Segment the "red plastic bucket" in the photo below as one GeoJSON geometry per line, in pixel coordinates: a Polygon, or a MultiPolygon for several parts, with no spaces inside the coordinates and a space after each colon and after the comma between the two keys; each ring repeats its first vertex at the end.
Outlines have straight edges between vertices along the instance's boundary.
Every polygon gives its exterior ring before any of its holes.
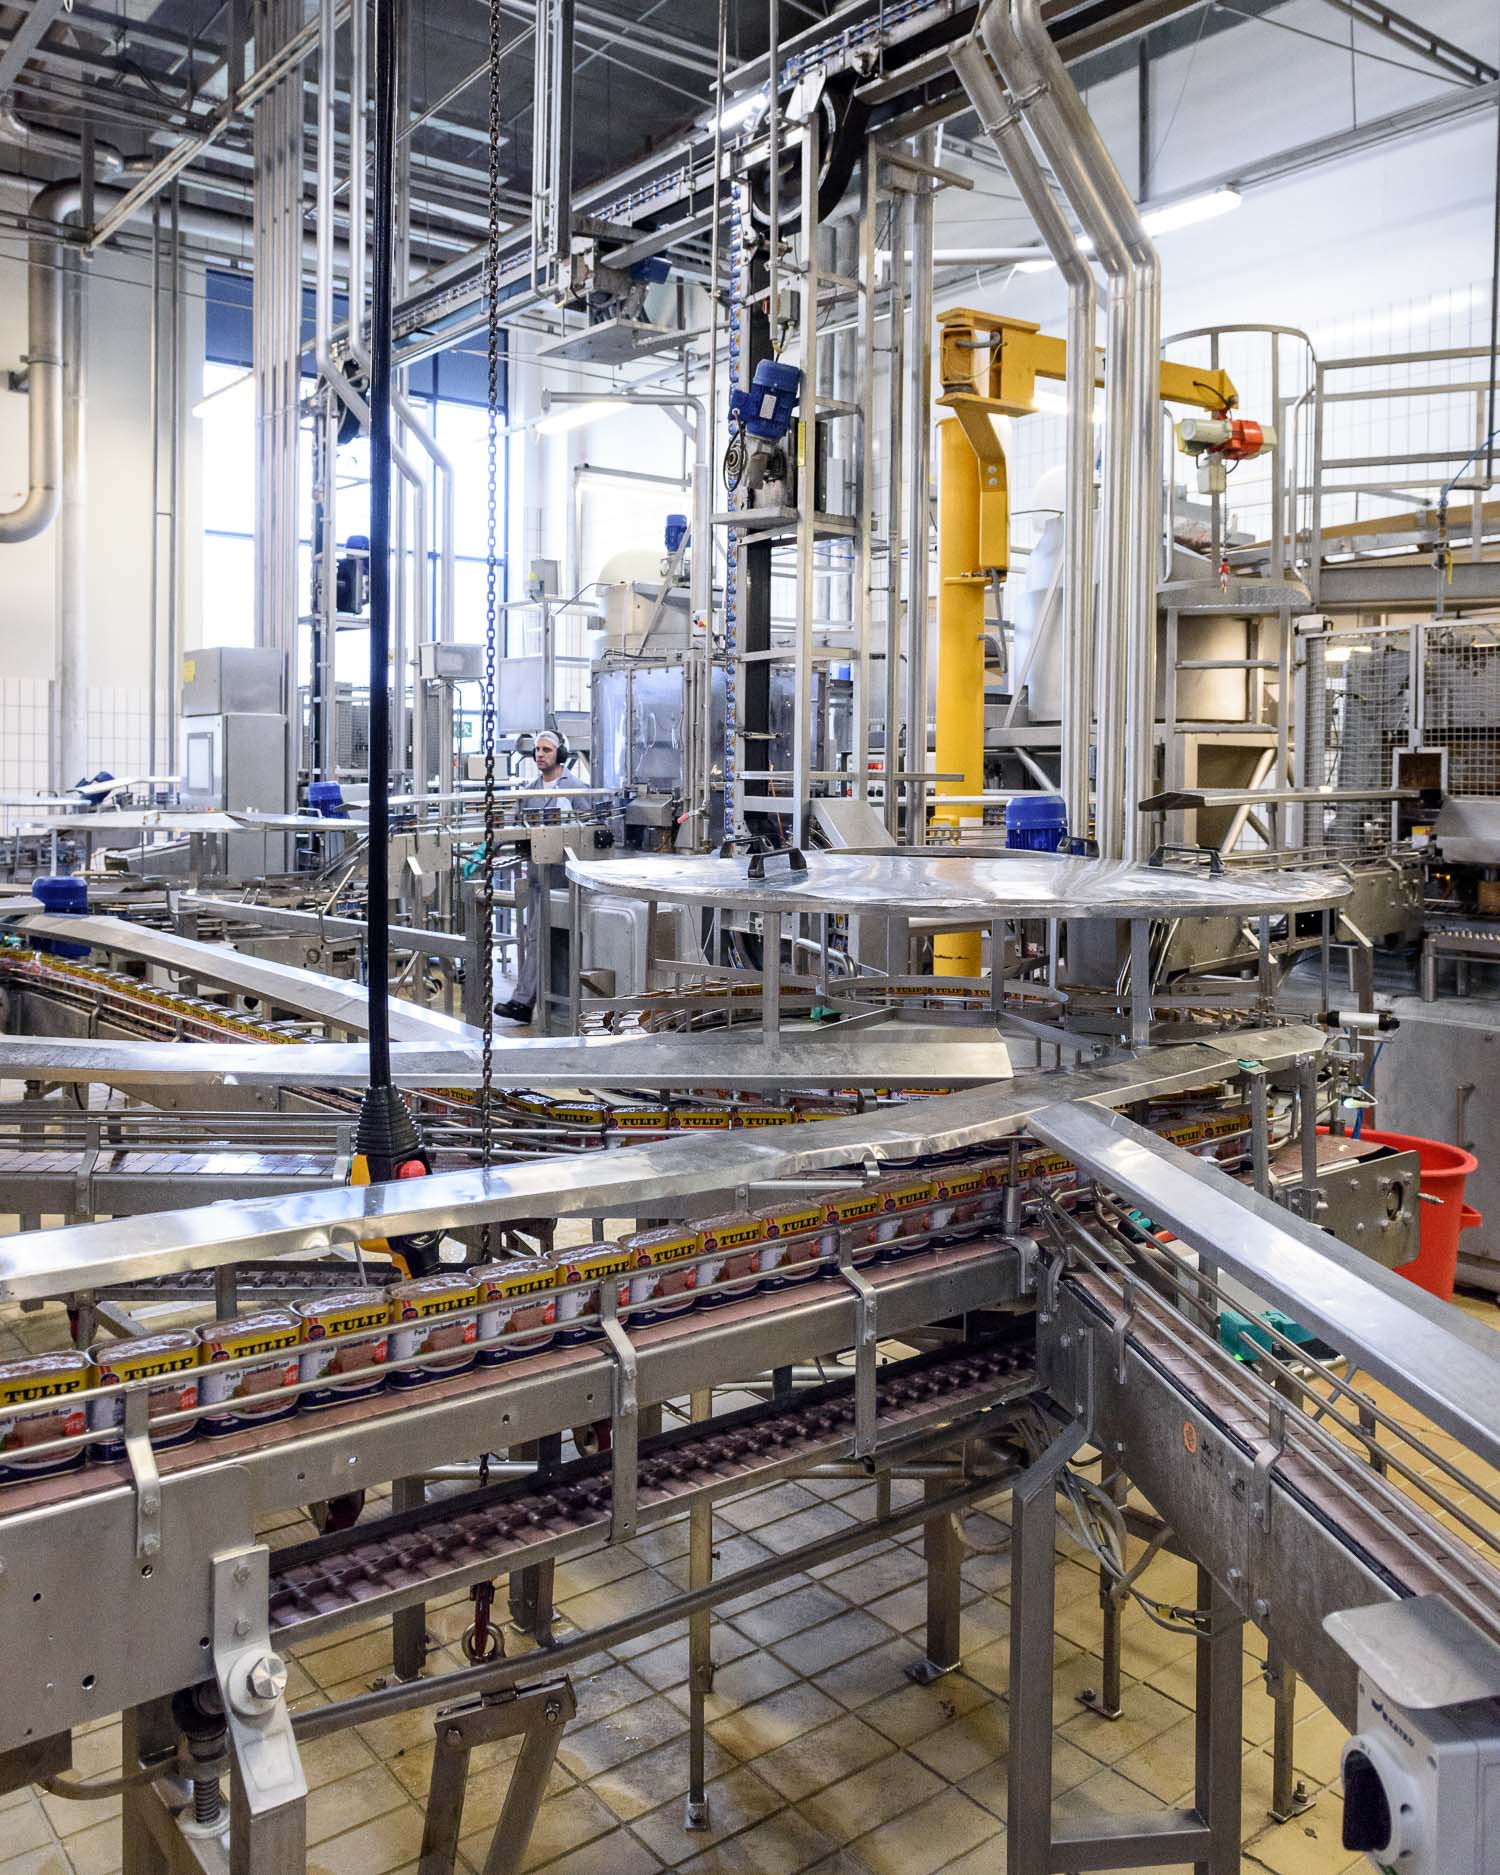
{"type": "Polygon", "coordinates": [[[1482,1224],[1482,1214],[1464,1201],[1465,1182],[1479,1164],[1473,1154],[1446,1142],[1364,1127],[1359,1137],[1402,1151],[1416,1151],[1419,1159],[1419,1183],[1422,1196],[1440,1201],[1419,1203],[1419,1250],[1417,1258],[1396,1272],[1436,1296],[1453,1299],[1460,1232],[1482,1224]]]}

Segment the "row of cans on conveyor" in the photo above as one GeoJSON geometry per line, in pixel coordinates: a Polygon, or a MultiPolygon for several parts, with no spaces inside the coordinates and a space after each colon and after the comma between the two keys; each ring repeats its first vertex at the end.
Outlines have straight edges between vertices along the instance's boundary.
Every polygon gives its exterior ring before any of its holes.
{"type": "Polygon", "coordinates": [[[709,1132],[764,1129],[845,1117],[891,1101],[931,1097],[951,1090],[940,1088],[910,1089],[890,1087],[830,1094],[827,1090],[792,1096],[780,1103],[736,1101],[727,1094],[720,1100],[702,1099],[655,1102],[614,1102],[600,1099],[552,1097],[527,1089],[497,1089],[497,1101],[510,1113],[570,1132],[596,1136],[599,1144],[610,1135],[650,1136],[676,1132],[709,1132]]]}
{"type": "MultiPolygon", "coordinates": [[[[97,1391],[138,1383],[148,1388],[151,1421],[184,1414],[151,1434],[162,1447],[232,1432],[392,1389],[418,1388],[479,1365],[497,1365],[562,1342],[583,1342],[601,1334],[602,1291],[611,1286],[628,1323],[645,1324],[818,1278],[847,1249],[854,1266],[900,1257],[995,1228],[1010,1185],[1065,1182],[1075,1171],[1068,1159],[1039,1147],[1001,1155],[957,1155],[871,1182],[788,1198],[766,1207],[639,1231],[620,1239],[457,1269],[389,1285],[346,1288],[204,1326],[47,1354],[0,1365],[0,1481],[42,1475],[123,1454],[123,1394],[97,1391]],[[65,1439],[78,1445],[27,1459],[27,1449],[65,1439]]],[[[1243,1129],[1244,1113],[1220,1113],[1162,1129],[1175,1144],[1208,1144],[1243,1129]]]]}
{"type": "Polygon", "coordinates": [[[272,1043],[291,1043],[307,1039],[305,1024],[270,1024],[251,1018],[212,1000],[161,987],[144,978],[42,953],[21,946],[0,951],[0,959],[19,967],[25,977],[38,982],[79,989],[95,997],[101,992],[133,1007],[127,1013],[145,1014],[153,1009],[178,1024],[197,1025],[216,1034],[272,1043]]]}

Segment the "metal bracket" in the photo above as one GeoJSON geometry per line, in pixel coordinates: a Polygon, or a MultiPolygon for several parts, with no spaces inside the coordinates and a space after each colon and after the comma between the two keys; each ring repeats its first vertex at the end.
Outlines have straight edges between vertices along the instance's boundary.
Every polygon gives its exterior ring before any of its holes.
{"type": "Polygon", "coordinates": [[[149,1388],[143,1385],[123,1394],[123,1435],[125,1454],[132,1476],[136,1499],[136,1557],[139,1562],[150,1563],[161,1551],[161,1481],[149,1435],[149,1388]]]}
{"type": "Polygon", "coordinates": [[[601,1278],[599,1294],[600,1323],[616,1360],[611,1444],[612,1476],[611,1541],[622,1541],[635,1535],[637,1527],[638,1442],[637,1359],[635,1350],[618,1316],[618,1276],[601,1278]]]}
{"type": "Polygon", "coordinates": [[[1122,1387],[1126,1384],[1128,1371],[1127,1338],[1134,1325],[1140,1287],[1134,1278],[1126,1278],[1123,1287],[1123,1306],[1111,1329],[1116,1383],[1122,1387]]]}
{"type": "Polygon", "coordinates": [[[855,1437],[854,1457],[864,1458],[873,1454],[876,1443],[876,1392],[875,1388],[878,1292],[853,1265],[851,1248],[846,1238],[841,1240],[838,1253],[839,1274],[853,1291],[856,1299],[855,1437]]]}
{"type": "Polygon", "coordinates": [[[74,1213],[82,1221],[92,1221],[95,1214],[93,1200],[93,1176],[101,1148],[100,1123],[99,1118],[91,1116],[86,1122],[84,1145],[74,1175],[74,1213]]]}
{"type": "Polygon", "coordinates": [[[1268,1408],[1268,1443],[1256,1454],[1252,1475],[1252,1495],[1251,1514],[1264,1540],[1270,1536],[1272,1497],[1272,1469],[1283,1453],[1285,1441],[1285,1409],[1279,1400],[1272,1400],[1268,1408]]]}
{"type": "Polygon", "coordinates": [[[248,1545],[214,1557],[212,1565],[213,1627],[213,1665],[234,1752],[233,1815],[266,1824],[275,1816],[274,1832],[264,1839],[286,1858],[278,1865],[299,1868],[305,1858],[305,1801],[307,1790],[286,1701],[287,1667],[270,1643],[268,1624],[269,1551],[265,1545],[248,1545]]]}

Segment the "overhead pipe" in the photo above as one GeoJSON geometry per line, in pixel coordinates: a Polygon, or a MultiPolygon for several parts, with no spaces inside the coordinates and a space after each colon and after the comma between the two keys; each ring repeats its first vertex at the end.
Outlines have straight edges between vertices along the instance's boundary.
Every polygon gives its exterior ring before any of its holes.
{"type": "Polygon", "coordinates": [[[1105,389],[1106,412],[1100,506],[1097,631],[1094,661],[1098,718],[1095,835],[1101,857],[1121,858],[1124,833],[1124,752],[1125,697],[1122,632],[1129,583],[1128,516],[1131,507],[1130,462],[1124,429],[1132,330],[1128,251],[1116,236],[1095,181],[1079,159],[1057,96],[1019,32],[1017,0],[991,0],[977,27],[1013,100],[1020,109],[1074,213],[1090,237],[1109,277],[1105,389]]]}
{"type": "MultiPolygon", "coordinates": [[[[1118,783],[1118,805],[1111,800],[1110,843],[1127,862],[1141,858],[1143,826],[1138,804],[1151,792],[1154,769],[1155,713],[1156,569],[1160,467],[1159,401],[1160,260],[1135,203],[1050,38],[1036,0],[1009,0],[1009,20],[991,3],[980,26],[996,61],[1021,55],[1012,90],[1025,109],[1031,91],[1039,140],[1110,276],[1110,329],[1106,363],[1107,453],[1119,485],[1112,515],[1106,500],[1106,518],[1119,532],[1108,543],[1106,563],[1123,597],[1124,640],[1120,659],[1101,658],[1101,720],[1108,700],[1109,747],[1101,723],[1100,782],[1118,783]]],[[[1106,609],[1101,589],[1101,615],[1106,652],[1116,616],[1106,609]]]]}
{"type": "MultiPolygon", "coordinates": [[[[75,162],[82,160],[83,139],[64,132],[48,130],[26,122],[9,106],[0,105],[0,142],[32,154],[61,158],[75,162]]],[[[128,167],[122,152],[110,145],[96,142],[92,147],[96,170],[106,176],[122,175],[128,167]]]]}
{"type": "Polygon", "coordinates": [[[1095,702],[1093,594],[1094,490],[1093,395],[1096,366],[1096,299],[1093,267],[1054,198],[1024,130],[1018,108],[1007,101],[983,47],[971,37],[951,53],[952,62],[985,131],[990,136],[1068,289],[1064,543],[1065,589],[1061,676],[1063,695],[1061,778],[1069,835],[1078,851],[1089,836],[1090,754],[1095,702]]]}
{"type": "Polygon", "coordinates": [[[60,472],[63,436],[62,401],[62,243],[51,239],[32,239],[28,249],[28,492],[19,506],[0,515],[0,543],[11,544],[32,540],[49,528],[58,514],[61,499],[60,472]]]}

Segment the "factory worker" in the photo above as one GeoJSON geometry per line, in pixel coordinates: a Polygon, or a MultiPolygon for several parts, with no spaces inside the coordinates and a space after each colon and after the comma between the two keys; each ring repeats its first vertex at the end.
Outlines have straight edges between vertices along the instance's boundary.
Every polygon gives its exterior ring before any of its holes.
{"type": "MultiPolygon", "coordinates": [[[[529,1024],[532,1020],[539,979],[539,957],[531,905],[528,901],[519,947],[519,967],[512,999],[495,1004],[495,1013],[506,1020],[529,1024]]],[[[542,728],[534,737],[534,759],[538,773],[536,785],[546,790],[571,791],[584,787],[565,766],[570,751],[565,737],[551,728],[542,728]]],[[[565,882],[565,869],[560,866],[539,867],[533,864],[526,869],[529,885],[544,884],[548,891],[565,882]]],[[[548,811],[544,804],[532,799],[524,803],[524,817],[557,819],[557,810],[548,811]]]]}

